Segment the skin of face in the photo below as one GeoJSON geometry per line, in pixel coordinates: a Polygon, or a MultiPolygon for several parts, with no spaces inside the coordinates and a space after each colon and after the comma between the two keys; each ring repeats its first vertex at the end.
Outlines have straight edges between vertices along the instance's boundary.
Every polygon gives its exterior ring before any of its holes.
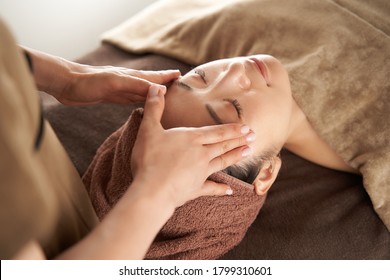
{"type": "Polygon", "coordinates": [[[197,127],[222,123],[242,123],[248,125],[256,133],[256,140],[251,146],[254,155],[271,148],[278,149],[282,147],[288,136],[293,103],[289,79],[287,72],[280,62],[272,56],[266,55],[254,55],[256,56],[239,57],[217,60],[198,66],[174,82],[168,89],[165,99],[165,108],[162,120],[163,128],[184,127],[197,127]]]}

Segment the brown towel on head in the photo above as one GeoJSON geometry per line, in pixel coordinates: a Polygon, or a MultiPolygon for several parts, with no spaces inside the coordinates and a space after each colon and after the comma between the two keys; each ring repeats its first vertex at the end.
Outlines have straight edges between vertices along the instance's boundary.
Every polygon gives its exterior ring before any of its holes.
{"type": "MultiPolygon", "coordinates": [[[[215,197],[203,197],[193,200],[178,208],[157,236],[146,256],[147,259],[216,259],[234,247],[241,241],[249,227],[255,219],[265,200],[265,196],[259,196],[254,193],[253,186],[237,179],[222,172],[218,172],[210,176],[211,180],[225,183],[231,186],[234,192],[233,196],[215,197]]],[[[142,109],[137,109],[130,117],[128,121],[105,141],[98,150],[96,155],[83,177],[84,182],[88,190],[93,204],[99,218],[103,219],[132,183],[132,178],[130,161],[132,149],[135,141],[138,129],[142,119],[142,109]]]]}

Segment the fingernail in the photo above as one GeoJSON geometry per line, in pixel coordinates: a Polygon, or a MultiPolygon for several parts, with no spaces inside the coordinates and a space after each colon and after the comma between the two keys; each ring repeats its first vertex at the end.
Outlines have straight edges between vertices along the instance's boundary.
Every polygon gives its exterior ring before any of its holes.
{"type": "Polygon", "coordinates": [[[167,88],[165,86],[161,85],[160,84],[159,89],[160,94],[165,95],[165,94],[167,90],[167,88]]]}
{"type": "Polygon", "coordinates": [[[245,148],[242,152],[242,157],[246,157],[250,155],[252,152],[251,148],[249,147],[245,148]]]}
{"type": "Polygon", "coordinates": [[[230,188],[228,188],[225,193],[227,195],[232,195],[233,194],[233,190],[230,188]]]}
{"type": "Polygon", "coordinates": [[[252,142],[256,139],[256,135],[253,131],[247,135],[246,139],[248,142],[252,142]]]}
{"type": "Polygon", "coordinates": [[[245,125],[241,127],[241,133],[243,134],[247,134],[250,130],[249,126],[245,125]]]}
{"type": "Polygon", "coordinates": [[[151,98],[157,97],[160,90],[161,89],[157,86],[153,85],[151,85],[149,89],[148,97],[149,96],[151,98]]]}

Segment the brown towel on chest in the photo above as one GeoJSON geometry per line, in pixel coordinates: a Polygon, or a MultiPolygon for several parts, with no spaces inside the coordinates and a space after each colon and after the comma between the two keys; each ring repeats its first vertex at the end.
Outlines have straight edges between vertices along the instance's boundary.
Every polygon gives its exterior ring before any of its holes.
{"type": "MultiPolygon", "coordinates": [[[[193,200],[178,208],[170,219],[161,230],[157,236],[146,256],[147,259],[216,259],[234,247],[241,241],[249,227],[255,219],[265,200],[265,196],[259,196],[254,193],[253,186],[221,172],[218,172],[210,176],[211,180],[225,183],[231,186],[234,192],[233,196],[215,197],[203,197],[193,200]]],[[[101,220],[110,210],[125,192],[133,180],[131,172],[130,160],[132,150],[140,123],[142,119],[142,109],[137,109],[125,124],[115,132],[102,144],[83,177],[84,181],[98,216],[101,220]]]]}

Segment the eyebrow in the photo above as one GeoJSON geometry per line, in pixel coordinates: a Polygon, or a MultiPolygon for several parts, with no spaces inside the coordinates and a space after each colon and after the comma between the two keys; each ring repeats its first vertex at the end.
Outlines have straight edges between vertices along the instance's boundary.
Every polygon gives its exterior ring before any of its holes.
{"type": "MultiPolygon", "coordinates": [[[[181,80],[181,78],[180,78],[175,81],[176,85],[186,90],[192,91],[194,89],[191,86],[181,80]]],[[[205,84],[207,84],[206,80],[205,79],[205,74],[204,70],[200,69],[201,68],[197,68],[192,70],[199,75],[205,84]]]]}
{"type": "Polygon", "coordinates": [[[223,124],[222,120],[221,119],[217,114],[210,104],[206,103],[206,105],[205,106],[212,119],[218,124],[223,124]]]}
{"type": "Polygon", "coordinates": [[[192,91],[193,89],[192,87],[185,83],[180,80],[176,80],[175,82],[177,86],[178,86],[186,90],[192,91]]]}

